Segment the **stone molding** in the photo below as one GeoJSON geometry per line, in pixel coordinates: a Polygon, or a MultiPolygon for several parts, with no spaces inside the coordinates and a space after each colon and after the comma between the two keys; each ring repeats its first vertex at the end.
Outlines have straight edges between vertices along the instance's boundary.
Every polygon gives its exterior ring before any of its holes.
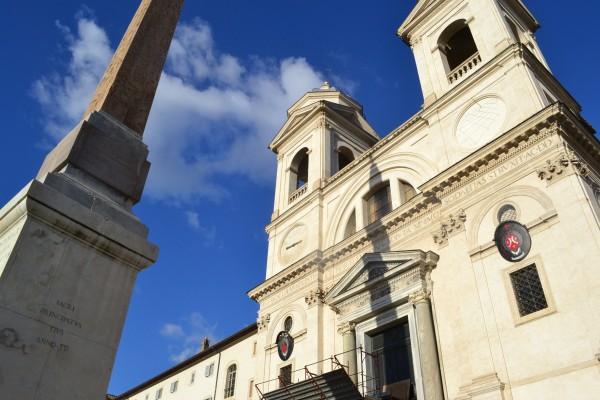
{"type": "Polygon", "coordinates": [[[344,335],[347,334],[352,333],[355,331],[356,327],[356,323],[352,322],[345,322],[338,325],[337,330],[340,335],[344,335]]]}
{"type": "Polygon", "coordinates": [[[346,315],[366,305],[374,302],[378,300],[389,296],[394,292],[401,290],[406,287],[417,284],[422,281],[422,272],[415,268],[401,274],[389,280],[383,282],[363,293],[357,296],[352,297],[334,306],[334,310],[341,315],[346,315]]]}
{"type": "Polygon", "coordinates": [[[447,245],[450,237],[464,231],[465,227],[465,223],[467,219],[466,213],[464,209],[459,209],[456,214],[451,214],[445,219],[440,223],[440,227],[432,234],[434,242],[440,246],[438,247],[443,247],[447,245]]]}
{"type": "Polygon", "coordinates": [[[469,384],[460,387],[458,395],[454,400],[470,400],[477,396],[490,394],[495,392],[499,394],[498,398],[503,398],[502,393],[504,389],[505,385],[498,377],[497,373],[493,373],[474,378],[469,384]]]}
{"type": "Polygon", "coordinates": [[[257,320],[257,323],[258,331],[262,331],[268,328],[270,321],[270,314],[266,313],[268,314],[261,315],[257,320]]]}
{"type": "Polygon", "coordinates": [[[324,299],[325,293],[323,289],[319,289],[315,290],[311,290],[305,297],[305,301],[309,308],[315,305],[324,303],[324,299]]]}
{"type": "Polygon", "coordinates": [[[429,303],[430,301],[431,295],[431,291],[427,289],[423,288],[421,288],[421,289],[415,292],[409,294],[408,299],[409,303],[415,305],[419,303],[424,303],[422,302],[429,303]]]}
{"type": "Polygon", "coordinates": [[[556,182],[562,178],[567,176],[574,172],[584,177],[587,177],[589,173],[589,168],[586,163],[571,150],[567,149],[551,159],[546,160],[546,162],[544,166],[536,171],[539,178],[547,182],[549,185],[556,182]]]}
{"type": "Polygon", "coordinates": [[[428,293],[430,285],[430,273],[437,263],[438,257],[435,253],[430,252],[426,253],[418,251],[401,251],[399,252],[375,253],[366,255],[360,260],[344,275],[326,296],[325,301],[343,320],[352,320],[352,315],[365,314],[371,314],[377,309],[398,303],[406,303],[410,293],[428,293]],[[380,263],[388,264],[388,268],[384,274],[375,276],[367,281],[360,280],[365,271],[377,271],[380,263]]]}
{"type": "MultiPolygon", "coordinates": [[[[554,149],[559,141],[556,137],[567,137],[578,142],[590,156],[600,153],[600,145],[590,132],[590,128],[561,102],[548,107],[466,158],[419,187],[421,193],[410,201],[384,217],[376,227],[368,227],[345,240],[323,251],[315,251],[298,261],[249,292],[251,298],[259,302],[267,295],[291,283],[295,278],[308,272],[317,266],[321,270],[341,259],[362,252],[380,236],[387,235],[390,239],[403,229],[425,222],[415,229],[419,232],[435,223],[436,219],[426,220],[449,202],[451,194],[454,198],[469,196],[479,188],[487,185],[493,180],[501,179],[540,156],[541,154],[554,149]],[[478,186],[467,191],[469,185],[478,186]],[[491,178],[485,174],[493,174],[491,178]],[[509,163],[515,164],[514,169],[509,163]],[[458,192],[465,189],[465,193],[458,192]]],[[[353,163],[373,155],[375,151],[394,137],[420,121],[424,122],[419,114],[375,145],[353,163]]],[[[342,171],[356,170],[356,168],[346,168],[342,171]]],[[[295,204],[295,209],[303,202],[295,204]]],[[[332,179],[327,182],[329,188],[332,179]]]]}

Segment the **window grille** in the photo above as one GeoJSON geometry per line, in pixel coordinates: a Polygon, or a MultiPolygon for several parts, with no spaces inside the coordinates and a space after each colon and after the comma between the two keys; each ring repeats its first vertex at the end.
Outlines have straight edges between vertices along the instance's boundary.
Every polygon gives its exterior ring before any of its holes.
{"type": "Polygon", "coordinates": [[[504,204],[499,210],[497,216],[498,222],[500,223],[508,221],[517,221],[518,219],[517,211],[514,206],[513,206],[509,204],[504,204]]]}
{"type": "Polygon", "coordinates": [[[369,223],[372,223],[380,219],[391,211],[391,203],[390,188],[388,184],[374,192],[367,200],[367,204],[369,220],[369,223]]]}
{"type": "Polygon", "coordinates": [[[291,364],[281,368],[280,371],[280,387],[283,387],[291,384],[292,382],[292,368],[291,364]]]}
{"type": "Polygon", "coordinates": [[[525,267],[511,273],[510,277],[517,303],[520,316],[523,317],[541,310],[548,308],[548,304],[535,263],[525,267]]]}
{"type": "Polygon", "coordinates": [[[235,392],[235,385],[237,368],[236,364],[234,364],[229,367],[227,371],[225,389],[224,394],[224,398],[228,398],[234,396],[235,392]]]}

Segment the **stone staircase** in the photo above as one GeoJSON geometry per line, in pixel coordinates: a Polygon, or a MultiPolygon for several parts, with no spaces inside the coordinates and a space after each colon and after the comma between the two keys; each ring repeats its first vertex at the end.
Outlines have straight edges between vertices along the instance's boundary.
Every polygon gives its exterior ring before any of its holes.
{"type": "Polygon", "coordinates": [[[343,368],[341,368],[311,378],[267,393],[262,396],[262,400],[363,400],[363,398],[350,378],[343,368]]]}

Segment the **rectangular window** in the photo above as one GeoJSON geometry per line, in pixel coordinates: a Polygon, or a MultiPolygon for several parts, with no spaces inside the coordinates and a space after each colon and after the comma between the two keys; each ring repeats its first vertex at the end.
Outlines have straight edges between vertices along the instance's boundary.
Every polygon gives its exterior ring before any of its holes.
{"type": "Polygon", "coordinates": [[[170,393],[175,393],[177,391],[178,385],[178,381],[175,381],[171,383],[170,389],[170,393]]]}
{"type": "Polygon", "coordinates": [[[190,384],[193,384],[195,381],[196,372],[192,372],[190,379],[190,384]]]}
{"type": "Polygon", "coordinates": [[[257,342],[255,341],[253,342],[252,355],[255,356],[257,352],[257,342]]]}
{"type": "Polygon", "coordinates": [[[249,388],[248,393],[249,393],[248,396],[250,399],[253,397],[254,381],[255,380],[250,380],[249,388]]]}
{"type": "Polygon", "coordinates": [[[214,363],[211,363],[211,364],[205,367],[205,377],[210,377],[213,373],[214,367],[214,363]]]}
{"type": "Polygon", "coordinates": [[[162,398],[162,393],[163,389],[161,388],[157,390],[155,399],[158,400],[162,398]]]}
{"type": "Polygon", "coordinates": [[[548,304],[536,265],[532,264],[510,273],[510,279],[514,292],[519,313],[521,317],[523,317],[548,308],[548,304]]]}
{"type": "Polygon", "coordinates": [[[291,364],[281,368],[280,371],[280,387],[283,387],[291,384],[292,382],[292,368],[291,364]]]}
{"type": "Polygon", "coordinates": [[[391,199],[390,188],[389,183],[383,187],[379,189],[372,194],[367,198],[368,222],[372,223],[380,219],[391,211],[391,199]]]}

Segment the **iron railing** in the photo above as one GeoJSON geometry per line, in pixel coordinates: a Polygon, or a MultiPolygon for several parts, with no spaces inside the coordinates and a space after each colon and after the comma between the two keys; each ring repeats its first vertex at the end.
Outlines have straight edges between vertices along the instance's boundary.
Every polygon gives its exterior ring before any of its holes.
{"type": "Polygon", "coordinates": [[[320,395],[321,400],[325,400],[325,395],[317,379],[320,375],[337,370],[343,370],[354,384],[363,397],[369,396],[376,397],[381,394],[381,387],[378,355],[365,352],[361,346],[360,347],[336,354],[328,358],[306,365],[299,369],[292,371],[290,380],[286,379],[282,376],[255,384],[255,387],[260,400],[264,399],[265,395],[276,390],[285,390],[290,400],[295,400],[289,389],[290,386],[305,381],[310,381],[320,395]],[[340,360],[345,354],[356,352],[357,360],[357,372],[350,371],[349,365],[343,364],[340,360]]]}

